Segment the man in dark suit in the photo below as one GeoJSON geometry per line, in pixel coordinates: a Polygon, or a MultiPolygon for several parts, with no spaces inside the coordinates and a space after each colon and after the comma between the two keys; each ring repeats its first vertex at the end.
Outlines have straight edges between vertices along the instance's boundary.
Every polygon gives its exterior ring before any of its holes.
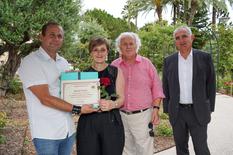
{"type": "Polygon", "coordinates": [[[176,146],[177,155],[189,155],[188,145],[189,135],[190,134],[193,142],[195,154],[198,155],[210,155],[210,153],[207,142],[207,127],[209,122],[211,118],[211,114],[214,110],[215,104],[215,96],[216,92],[215,75],[214,67],[212,61],[211,56],[207,53],[192,48],[192,44],[194,37],[189,27],[183,26],[178,28],[174,31],[173,35],[178,52],[172,55],[167,57],[164,61],[163,76],[163,88],[165,96],[163,103],[164,112],[169,114],[169,119],[173,129],[174,138],[176,146]]]}

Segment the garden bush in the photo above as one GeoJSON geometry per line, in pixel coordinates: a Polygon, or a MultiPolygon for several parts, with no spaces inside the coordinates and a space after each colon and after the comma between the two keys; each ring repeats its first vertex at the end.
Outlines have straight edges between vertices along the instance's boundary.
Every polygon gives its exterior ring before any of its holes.
{"type": "Polygon", "coordinates": [[[6,125],[7,121],[7,117],[5,112],[0,112],[0,144],[6,143],[5,142],[6,138],[2,135],[2,131],[3,129],[6,125]]]}
{"type": "Polygon", "coordinates": [[[172,136],[173,134],[172,129],[170,125],[164,122],[162,122],[157,126],[155,132],[156,130],[156,135],[161,136],[172,136]]]}

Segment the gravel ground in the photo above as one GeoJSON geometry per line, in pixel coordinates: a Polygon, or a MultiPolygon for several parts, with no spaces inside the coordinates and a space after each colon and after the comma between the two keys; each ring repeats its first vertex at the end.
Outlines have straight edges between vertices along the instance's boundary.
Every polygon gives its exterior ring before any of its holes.
{"type": "MultiPolygon", "coordinates": [[[[7,125],[4,129],[0,131],[2,135],[6,138],[6,140],[4,144],[0,144],[0,155],[13,155],[17,154],[24,155],[34,155],[35,153],[34,147],[32,143],[30,135],[30,131],[28,127],[28,119],[25,101],[19,101],[14,99],[14,98],[9,97],[7,98],[0,98],[0,111],[2,111],[6,112],[8,120],[7,125]]],[[[155,152],[159,152],[166,149],[171,147],[175,145],[174,144],[173,137],[162,137],[156,136],[155,139],[155,152]]],[[[73,155],[77,154],[75,152],[75,148],[74,146],[73,155]]],[[[22,96],[19,97],[22,98],[22,96]]]]}

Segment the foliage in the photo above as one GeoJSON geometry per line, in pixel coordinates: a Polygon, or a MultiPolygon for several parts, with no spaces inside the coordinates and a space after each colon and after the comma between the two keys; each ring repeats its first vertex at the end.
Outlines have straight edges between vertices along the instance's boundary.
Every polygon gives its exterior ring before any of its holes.
{"type": "Polygon", "coordinates": [[[90,66],[91,61],[90,56],[88,49],[89,40],[93,37],[97,36],[101,36],[105,38],[108,38],[108,33],[104,30],[102,26],[98,24],[94,19],[93,21],[87,22],[83,21],[79,24],[77,33],[78,31],[77,41],[74,43],[75,45],[72,51],[65,53],[64,54],[64,55],[74,67],[74,69],[83,70],[90,66]]]}
{"type": "Polygon", "coordinates": [[[104,29],[102,25],[98,24],[96,20],[95,19],[89,22],[81,22],[79,25],[78,37],[81,43],[85,43],[89,42],[89,40],[93,37],[97,36],[101,36],[106,38],[110,37],[109,36],[108,32],[104,29]]]}
{"type": "Polygon", "coordinates": [[[7,121],[7,117],[5,112],[0,112],[0,129],[4,128],[6,125],[7,121]]]}
{"type": "Polygon", "coordinates": [[[38,39],[38,35],[43,24],[51,20],[55,20],[60,23],[63,27],[65,31],[65,41],[62,50],[68,52],[71,44],[74,39],[74,33],[79,22],[80,0],[68,0],[64,1],[56,0],[49,0],[45,1],[37,0],[18,0],[14,1],[8,0],[2,0],[0,3],[1,8],[0,13],[0,21],[1,25],[0,30],[0,40],[3,40],[0,44],[0,56],[6,52],[10,54],[5,65],[3,66],[4,68],[0,82],[4,89],[9,89],[9,81],[13,78],[22,58],[36,48],[38,48],[39,43],[38,39]]]}
{"type": "Polygon", "coordinates": [[[88,22],[93,21],[93,20],[97,21],[97,23],[103,27],[105,31],[109,34],[109,39],[113,40],[121,33],[127,31],[135,31],[136,29],[136,28],[131,22],[129,26],[127,22],[127,21],[124,20],[119,18],[115,18],[111,15],[109,14],[105,11],[98,9],[94,9],[92,10],[88,10],[84,15],[84,20],[88,22]]]}
{"type": "Polygon", "coordinates": [[[162,26],[159,24],[149,24],[140,29],[140,31],[138,32],[142,42],[142,46],[139,52],[144,56],[150,59],[152,62],[156,67],[159,72],[162,70],[163,59],[167,56],[174,52],[174,48],[173,35],[174,27],[165,25],[163,26],[162,26]]]}
{"type": "Polygon", "coordinates": [[[168,120],[169,117],[168,114],[164,113],[161,113],[160,116],[160,118],[164,120],[168,120]]]}
{"type": "Polygon", "coordinates": [[[170,125],[164,122],[161,122],[156,128],[156,135],[163,136],[172,136],[173,134],[173,133],[172,129],[170,125]]]}
{"type": "Polygon", "coordinates": [[[126,5],[124,7],[123,12],[122,12],[125,18],[129,20],[132,19],[137,18],[138,14],[138,13],[143,12],[143,13],[147,13],[151,11],[155,11],[158,16],[159,21],[162,21],[162,11],[164,6],[169,2],[166,0],[128,0],[126,5]]]}
{"type": "Polygon", "coordinates": [[[119,18],[115,18],[111,15],[109,14],[105,11],[97,9],[93,9],[95,10],[90,10],[85,12],[83,16],[83,20],[80,24],[79,26],[78,37],[78,42],[76,45],[77,50],[69,54],[68,58],[72,61],[71,62],[75,64],[74,66],[78,66],[79,69],[82,70],[86,68],[90,65],[90,60],[88,48],[89,40],[94,36],[101,36],[105,38],[108,38],[110,43],[110,50],[108,56],[108,61],[109,63],[116,58],[117,54],[115,52],[115,48],[114,41],[119,34],[126,31],[133,31],[137,28],[131,23],[130,27],[126,21],[119,18]]]}
{"type": "Polygon", "coordinates": [[[18,94],[21,92],[22,92],[22,84],[18,78],[16,77],[10,81],[9,84],[9,88],[7,92],[7,93],[18,94]]]}
{"type": "Polygon", "coordinates": [[[220,53],[219,52],[220,61],[218,65],[219,74],[222,78],[223,77],[227,76],[228,73],[231,78],[232,81],[233,77],[233,43],[233,27],[222,27],[220,26],[217,33],[218,39],[218,41],[220,53]]]}
{"type": "Polygon", "coordinates": [[[208,26],[209,24],[208,10],[206,4],[203,4],[202,6],[194,16],[193,22],[192,23],[192,27],[195,27],[199,29],[202,29],[208,26]]]}
{"type": "Polygon", "coordinates": [[[219,82],[219,91],[222,93],[226,94],[233,95],[233,86],[232,82],[233,84],[232,76],[231,78],[229,74],[227,75],[223,76],[225,77],[220,77],[219,82]]]}
{"type": "Polygon", "coordinates": [[[193,42],[193,48],[199,49],[203,49],[203,48],[206,44],[209,38],[208,39],[208,35],[205,34],[207,33],[206,30],[202,29],[199,29],[195,27],[191,27],[192,32],[195,38],[193,42]]]}
{"type": "Polygon", "coordinates": [[[6,137],[5,136],[0,134],[0,144],[4,144],[6,141],[6,137]]]}
{"type": "Polygon", "coordinates": [[[119,98],[118,97],[118,95],[114,93],[114,94],[109,95],[106,89],[106,86],[102,85],[103,86],[99,86],[98,88],[100,91],[100,97],[103,99],[110,100],[114,98],[115,99],[119,98]]]}
{"type": "MultiPolygon", "coordinates": [[[[175,27],[173,26],[166,25],[166,22],[162,27],[160,22],[156,24],[148,24],[140,29],[139,32],[138,32],[142,42],[142,46],[140,52],[142,55],[150,59],[155,66],[156,64],[157,70],[160,72],[162,70],[163,60],[165,57],[176,51],[175,45],[174,44],[173,33],[176,27],[183,25],[185,25],[181,23],[176,25],[175,27]]],[[[191,27],[193,33],[195,37],[195,39],[193,43],[193,47],[197,49],[202,49],[206,44],[208,40],[208,38],[204,29],[198,29],[194,27],[191,27]]]]}
{"type": "MultiPolygon", "coordinates": [[[[132,5],[133,1],[129,1],[129,0],[125,3],[127,4],[125,5],[121,14],[123,15],[123,19],[126,19],[129,24],[131,20],[131,19],[135,19],[135,24],[137,28],[137,19],[139,11],[140,10],[137,10],[133,4],[132,5]]],[[[137,5],[140,3],[135,4],[137,5]]]]}
{"type": "Polygon", "coordinates": [[[5,143],[6,138],[1,134],[3,133],[1,133],[3,128],[6,126],[7,121],[7,117],[5,112],[0,112],[0,144],[1,144],[5,143]]]}

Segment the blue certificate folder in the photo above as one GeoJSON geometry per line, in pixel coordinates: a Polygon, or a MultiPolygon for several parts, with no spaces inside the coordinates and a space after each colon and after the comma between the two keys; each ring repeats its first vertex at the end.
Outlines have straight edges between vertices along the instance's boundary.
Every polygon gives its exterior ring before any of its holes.
{"type": "Polygon", "coordinates": [[[62,80],[60,81],[67,80],[91,80],[98,79],[98,72],[62,72],[61,75],[60,79],[62,80]]]}

